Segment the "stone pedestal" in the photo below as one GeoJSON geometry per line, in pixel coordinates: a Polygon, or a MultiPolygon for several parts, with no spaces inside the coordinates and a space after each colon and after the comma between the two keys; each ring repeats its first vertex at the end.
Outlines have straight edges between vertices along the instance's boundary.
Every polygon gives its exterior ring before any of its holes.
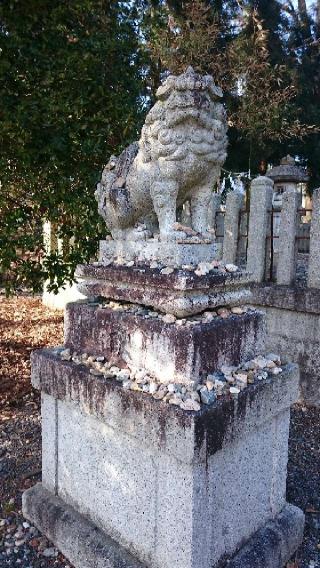
{"type": "Polygon", "coordinates": [[[131,302],[150,307],[165,313],[169,313],[179,317],[183,317],[200,313],[205,310],[225,305],[237,305],[249,302],[252,296],[249,285],[252,281],[251,275],[246,272],[238,271],[231,273],[214,270],[206,275],[199,276],[195,272],[181,268],[172,270],[170,274],[164,274],[160,268],[152,268],[145,264],[137,264],[131,267],[112,264],[106,266],[102,264],[78,266],[75,275],[78,282],[78,289],[89,298],[103,297],[127,302],[131,302]]]}
{"type": "Polygon", "coordinates": [[[207,380],[225,365],[234,366],[263,352],[263,318],[259,312],[207,314],[187,317],[183,319],[167,318],[144,307],[150,304],[150,288],[157,290],[156,304],[162,305],[162,299],[170,292],[173,304],[186,290],[217,298],[220,307],[235,285],[240,298],[246,287],[246,275],[238,275],[238,280],[214,280],[214,276],[188,279],[184,274],[170,274],[172,287],[161,275],[131,269],[131,276],[123,269],[124,278],[119,282],[119,269],[112,267],[89,267],[79,269],[83,273],[98,274],[99,291],[115,289],[133,289],[141,284],[139,300],[143,306],[97,302],[80,302],[67,307],[65,323],[65,350],[51,349],[35,352],[32,357],[32,381],[42,394],[43,483],[26,491],[23,498],[23,513],[55,543],[77,568],[216,568],[228,565],[232,568],[282,568],[302,540],[304,520],[303,512],[285,502],[287,451],[290,405],[298,398],[298,368],[289,364],[274,375],[266,373],[242,390],[235,388],[213,398],[210,404],[199,404],[192,409],[165,399],[160,400],[142,388],[130,390],[129,381],[112,378],[112,371],[99,371],[99,360],[124,369],[128,374],[141,367],[157,382],[173,386],[183,397],[186,390],[196,395],[197,383],[207,380]],[[96,368],[87,367],[88,357],[96,361],[96,368]]]}
{"type": "Polygon", "coordinates": [[[172,242],[159,242],[159,240],[151,239],[134,241],[122,240],[110,240],[100,241],[99,254],[99,261],[104,264],[118,260],[126,262],[134,261],[137,262],[149,262],[156,261],[168,265],[198,264],[200,262],[209,262],[215,259],[220,259],[222,252],[222,247],[218,243],[202,242],[197,237],[193,237],[194,243],[190,239],[180,243],[172,242]]]}
{"type": "Polygon", "coordinates": [[[264,350],[264,334],[263,317],[260,312],[252,310],[240,315],[232,314],[224,320],[216,315],[210,319],[205,318],[177,320],[172,323],[166,323],[160,313],[144,310],[140,312],[135,305],[128,305],[126,310],[95,303],[74,303],[67,306],[65,314],[65,346],[73,351],[88,353],[95,356],[103,356],[114,365],[138,369],[142,368],[163,383],[177,382],[186,383],[199,380],[201,374],[213,372],[223,365],[234,366],[252,358],[264,350]]]}

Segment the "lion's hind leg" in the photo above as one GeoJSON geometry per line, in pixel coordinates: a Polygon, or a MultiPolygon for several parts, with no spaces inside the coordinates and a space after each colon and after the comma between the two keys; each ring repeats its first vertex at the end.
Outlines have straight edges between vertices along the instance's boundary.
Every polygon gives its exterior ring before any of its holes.
{"type": "Polygon", "coordinates": [[[210,221],[210,211],[212,195],[212,189],[211,184],[207,184],[197,188],[191,198],[191,224],[193,229],[198,233],[207,238],[213,236],[208,232],[210,221]]]}

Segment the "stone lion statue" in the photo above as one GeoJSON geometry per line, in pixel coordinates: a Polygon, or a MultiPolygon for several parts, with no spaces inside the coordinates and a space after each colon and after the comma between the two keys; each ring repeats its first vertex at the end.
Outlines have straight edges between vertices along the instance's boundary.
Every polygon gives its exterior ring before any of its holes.
{"type": "Polygon", "coordinates": [[[221,89],[215,86],[212,76],[198,76],[190,66],[185,73],[178,76],[170,75],[158,89],[156,95],[158,100],[146,117],[139,142],[132,144],[121,153],[119,157],[112,156],[103,171],[101,181],[97,186],[95,194],[99,212],[104,218],[113,238],[134,240],[148,238],[159,231],[161,241],[174,241],[185,235],[176,230],[176,220],[177,208],[181,207],[186,201],[190,201],[191,219],[192,230],[207,238],[210,225],[210,208],[213,187],[220,175],[220,169],[226,158],[227,138],[226,134],[227,126],[224,107],[219,100],[222,96],[221,89]]]}

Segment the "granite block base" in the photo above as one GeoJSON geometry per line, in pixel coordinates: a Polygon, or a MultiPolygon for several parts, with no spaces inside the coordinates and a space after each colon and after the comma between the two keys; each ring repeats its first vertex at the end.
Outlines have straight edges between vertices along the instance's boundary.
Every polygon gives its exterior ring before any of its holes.
{"type": "Polygon", "coordinates": [[[151,239],[147,240],[130,241],[126,240],[110,240],[100,241],[99,254],[99,261],[104,264],[117,259],[125,262],[132,261],[150,262],[157,261],[161,263],[170,265],[193,264],[197,264],[200,262],[211,262],[212,260],[221,258],[221,246],[217,243],[189,243],[161,242],[151,239]]]}
{"type": "Polygon", "coordinates": [[[178,317],[183,317],[200,313],[206,309],[229,305],[239,305],[250,301],[252,295],[249,286],[251,279],[250,274],[240,271],[232,273],[213,271],[204,276],[198,276],[195,272],[182,269],[175,269],[169,274],[163,274],[160,268],[151,268],[147,265],[137,265],[130,267],[112,264],[108,266],[98,265],[79,265],[75,273],[78,291],[88,298],[102,297],[121,301],[130,302],[150,307],[165,313],[170,313],[178,317]]]}
{"type": "MultiPolygon", "coordinates": [[[[189,412],[140,392],[126,390],[115,380],[92,375],[85,366],[61,360],[53,350],[43,350],[32,355],[33,384],[42,392],[42,482],[45,489],[60,498],[65,506],[71,507],[119,544],[143,565],[149,568],[214,568],[232,557],[267,523],[274,521],[287,506],[285,498],[290,405],[298,398],[298,368],[289,364],[280,374],[251,385],[239,393],[238,398],[224,397],[196,412],[189,412]]],[[[24,514],[45,531],[46,527],[37,517],[37,504],[32,504],[32,492],[27,492],[24,499],[24,514]]],[[[52,539],[78,568],[93,568],[94,564],[77,563],[60,542],[52,520],[52,539]]],[[[69,546],[82,549],[83,545],[80,538],[69,546]]],[[[107,555],[105,563],[96,566],[114,567],[107,555]]],[[[70,540],[67,528],[64,539],[70,540]]]]}
{"type": "MultiPolygon", "coordinates": [[[[42,533],[46,535],[76,568],[147,568],[113,539],[69,505],[46,489],[40,483],[25,492],[23,496],[23,515],[34,524],[42,533]]],[[[283,568],[301,543],[304,526],[304,516],[301,510],[291,505],[287,505],[276,518],[267,523],[254,534],[232,559],[227,559],[219,564],[219,568],[283,568]]]]}

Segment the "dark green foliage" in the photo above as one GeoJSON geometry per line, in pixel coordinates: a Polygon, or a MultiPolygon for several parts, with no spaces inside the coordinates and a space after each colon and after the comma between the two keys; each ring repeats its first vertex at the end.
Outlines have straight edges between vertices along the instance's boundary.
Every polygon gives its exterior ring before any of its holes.
{"type": "Polygon", "coordinates": [[[134,14],[127,3],[91,0],[75,0],[68,2],[53,0],[3,0],[0,6],[0,109],[1,123],[0,146],[0,175],[1,182],[0,205],[0,260],[2,273],[10,274],[13,286],[27,284],[39,289],[44,278],[49,277],[53,283],[59,284],[64,278],[72,277],[74,266],[82,259],[86,260],[95,253],[98,239],[105,230],[98,218],[93,192],[102,168],[111,152],[117,152],[129,142],[135,139],[142,120],[143,102],[142,62],[134,14]],[[74,237],[74,245],[64,255],[64,262],[58,262],[55,254],[40,263],[43,253],[41,225],[44,218],[59,223],[61,237],[74,237]]]}
{"type": "MultiPolygon", "coordinates": [[[[187,0],[180,3],[180,10],[171,10],[168,3],[162,2],[162,20],[158,19],[151,42],[153,58],[161,61],[163,66],[176,72],[182,72],[190,61],[198,71],[211,73],[224,92],[229,121],[229,148],[226,168],[232,171],[258,173],[260,161],[277,163],[280,157],[291,151],[309,166],[319,161],[320,120],[319,111],[319,89],[315,88],[319,71],[319,43],[314,43],[315,32],[312,23],[291,6],[276,0],[245,0],[221,2],[217,0],[187,0]],[[313,42],[313,55],[311,59],[307,59],[297,44],[297,36],[305,36],[301,43],[308,45],[313,42]]],[[[311,182],[311,189],[316,182],[315,174],[311,182]]]]}
{"type": "Polygon", "coordinates": [[[53,288],[71,279],[76,263],[88,260],[95,255],[98,241],[107,230],[99,218],[93,194],[102,169],[111,153],[117,153],[137,137],[148,105],[152,102],[163,73],[168,69],[178,72],[191,63],[200,71],[212,73],[223,89],[230,123],[227,169],[233,171],[247,171],[250,165],[252,174],[258,173],[260,160],[276,162],[289,151],[310,167],[312,188],[320,185],[320,29],[312,15],[298,10],[291,3],[272,0],[139,0],[132,2],[98,0],[2,0],[0,4],[0,277],[6,275],[8,290],[24,285],[40,290],[44,280],[49,279],[53,288]],[[73,243],[60,251],[45,256],[42,240],[42,222],[49,219],[59,227],[59,236],[64,243],[73,243]],[[246,89],[240,96],[236,82],[244,76],[246,89]]]}

